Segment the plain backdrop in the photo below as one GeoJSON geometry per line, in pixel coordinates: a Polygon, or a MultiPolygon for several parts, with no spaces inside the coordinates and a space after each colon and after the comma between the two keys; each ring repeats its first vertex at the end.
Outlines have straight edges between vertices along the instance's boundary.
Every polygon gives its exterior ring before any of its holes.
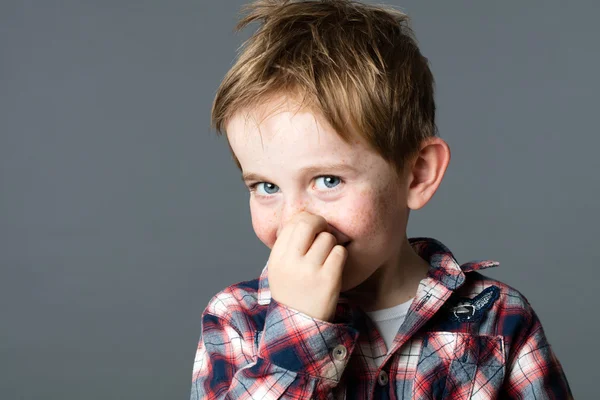
{"type": "MultiPolygon", "coordinates": [[[[224,140],[210,130],[210,108],[216,88],[233,61],[238,47],[256,26],[236,35],[233,30],[242,1],[2,0],[0,10],[0,399],[172,399],[189,397],[193,360],[200,331],[200,316],[210,298],[228,285],[257,277],[268,258],[268,249],[256,238],[249,219],[248,196],[224,140]]],[[[476,259],[494,259],[502,265],[486,273],[519,289],[533,304],[578,399],[597,399],[599,315],[598,308],[599,145],[599,3],[590,1],[393,1],[386,2],[409,13],[423,53],[429,58],[437,83],[438,128],[452,149],[452,160],[438,192],[424,208],[411,214],[408,236],[432,236],[447,244],[461,263],[476,259]]]]}

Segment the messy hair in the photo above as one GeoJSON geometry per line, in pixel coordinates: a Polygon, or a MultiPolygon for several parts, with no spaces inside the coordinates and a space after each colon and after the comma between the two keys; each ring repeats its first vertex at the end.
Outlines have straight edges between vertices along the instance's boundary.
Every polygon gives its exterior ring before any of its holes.
{"type": "MultiPolygon", "coordinates": [[[[437,134],[435,123],[434,80],[426,59],[418,48],[406,14],[386,6],[373,6],[349,0],[300,1],[287,0],[258,0],[244,7],[245,13],[235,28],[239,31],[254,21],[261,25],[241,47],[237,61],[227,73],[218,89],[212,108],[212,126],[222,135],[227,123],[237,112],[249,109],[280,94],[302,99],[302,104],[312,111],[320,113],[342,139],[348,144],[353,133],[359,135],[379,154],[400,173],[406,161],[417,154],[421,142],[437,134]]],[[[239,162],[233,154],[234,161],[241,170],[239,162]]]]}

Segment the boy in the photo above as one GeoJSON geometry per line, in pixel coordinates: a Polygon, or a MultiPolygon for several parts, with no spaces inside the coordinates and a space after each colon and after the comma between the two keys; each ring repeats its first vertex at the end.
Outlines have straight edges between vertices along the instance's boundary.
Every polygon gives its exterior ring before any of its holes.
{"type": "Polygon", "coordinates": [[[202,330],[193,370],[192,399],[437,399],[496,398],[567,399],[572,397],[565,375],[546,339],[540,322],[524,296],[509,286],[481,275],[478,271],[499,264],[493,261],[476,261],[459,265],[449,249],[433,238],[406,238],[409,211],[422,208],[433,196],[441,182],[450,159],[449,146],[435,134],[433,77],[407,26],[407,16],[397,11],[343,0],[313,1],[279,1],[256,1],[238,25],[238,30],[255,21],[262,23],[224,79],[215,98],[212,115],[217,131],[224,133],[249,192],[253,231],[272,252],[258,279],[235,284],[214,295],[202,315],[202,330]]]}

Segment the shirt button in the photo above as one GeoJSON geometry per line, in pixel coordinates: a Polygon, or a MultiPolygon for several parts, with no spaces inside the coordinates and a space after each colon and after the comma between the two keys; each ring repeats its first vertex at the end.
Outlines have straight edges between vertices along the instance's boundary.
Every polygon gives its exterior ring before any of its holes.
{"type": "Polygon", "coordinates": [[[378,382],[380,386],[384,386],[387,385],[388,381],[389,381],[387,373],[383,370],[379,372],[378,378],[378,382]]]}
{"type": "Polygon", "coordinates": [[[334,358],[338,361],[342,361],[346,358],[347,354],[347,350],[345,346],[340,344],[341,345],[338,345],[334,348],[333,353],[334,358]]]}

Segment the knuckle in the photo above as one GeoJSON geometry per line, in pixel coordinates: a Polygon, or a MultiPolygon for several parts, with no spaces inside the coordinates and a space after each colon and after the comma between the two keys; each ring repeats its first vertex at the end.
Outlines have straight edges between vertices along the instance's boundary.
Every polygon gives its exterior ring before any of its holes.
{"type": "Polygon", "coordinates": [[[319,215],[315,215],[315,223],[319,225],[325,226],[327,225],[327,221],[323,216],[319,215]]]}
{"type": "Polygon", "coordinates": [[[298,221],[302,220],[306,220],[310,219],[311,216],[312,215],[305,211],[301,211],[296,214],[295,213],[294,219],[298,221]]]}
{"type": "Polygon", "coordinates": [[[296,222],[296,223],[298,226],[307,227],[311,226],[310,221],[306,218],[298,218],[296,222]]]}
{"type": "Polygon", "coordinates": [[[338,242],[337,241],[334,235],[328,232],[322,231],[324,232],[320,232],[317,237],[319,237],[321,241],[322,240],[326,241],[326,243],[332,244],[331,243],[335,244],[338,242]]]}
{"type": "Polygon", "coordinates": [[[348,250],[343,246],[339,245],[337,246],[335,246],[334,249],[337,254],[343,256],[345,256],[348,250]]]}

